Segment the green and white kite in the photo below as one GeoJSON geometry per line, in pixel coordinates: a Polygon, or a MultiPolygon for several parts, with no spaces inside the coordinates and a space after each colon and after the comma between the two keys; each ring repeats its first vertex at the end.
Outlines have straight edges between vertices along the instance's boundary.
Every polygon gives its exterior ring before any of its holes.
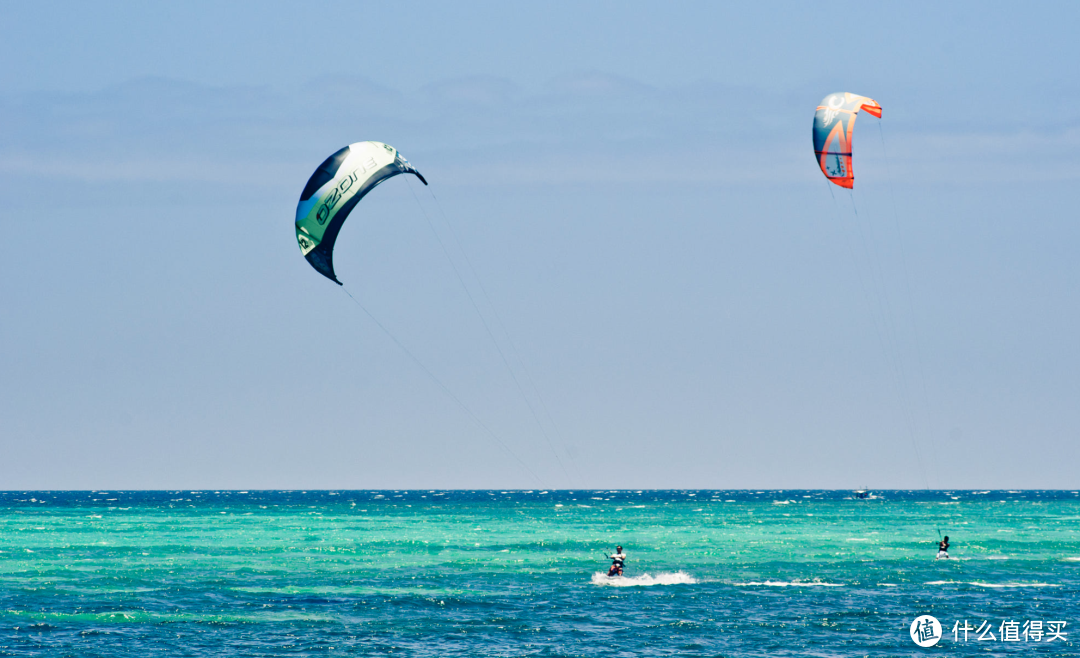
{"type": "Polygon", "coordinates": [[[295,225],[297,240],[302,253],[314,269],[341,286],[335,274],[332,259],[334,244],[344,222],[357,203],[372,189],[380,183],[396,175],[408,173],[414,174],[427,186],[426,180],[396,149],[384,143],[368,141],[351,144],[339,150],[324,161],[309,179],[297,207],[295,225]]]}

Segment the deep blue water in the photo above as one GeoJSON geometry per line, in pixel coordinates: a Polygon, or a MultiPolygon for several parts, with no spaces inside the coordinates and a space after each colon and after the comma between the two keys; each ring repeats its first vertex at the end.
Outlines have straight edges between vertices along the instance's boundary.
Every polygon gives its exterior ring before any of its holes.
{"type": "Polygon", "coordinates": [[[0,492],[0,656],[408,655],[427,656],[741,656],[1080,655],[1076,641],[1080,617],[1080,495],[1073,491],[878,492],[864,501],[845,491],[535,491],[0,492]],[[909,636],[910,623],[924,613],[939,618],[944,636],[935,648],[919,648],[909,636]],[[626,578],[608,580],[604,554],[621,543],[629,556],[626,578]],[[934,560],[939,533],[951,536],[951,559],[934,560]],[[1002,639],[1025,623],[1030,633],[1016,642],[1002,639]],[[965,640],[954,626],[985,627],[965,640]],[[1052,621],[1065,637],[1048,643],[1052,621]]]}

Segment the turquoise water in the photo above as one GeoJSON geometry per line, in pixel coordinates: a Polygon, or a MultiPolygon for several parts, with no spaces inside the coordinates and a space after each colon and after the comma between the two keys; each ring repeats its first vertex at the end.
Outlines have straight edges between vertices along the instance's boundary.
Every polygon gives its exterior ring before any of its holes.
{"type": "Polygon", "coordinates": [[[1080,496],[1075,492],[878,492],[870,500],[856,500],[849,492],[785,491],[501,492],[497,491],[267,492],[0,492],[0,656],[193,656],[376,655],[455,656],[707,656],[1080,655],[1080,496]],[[1003,642],[1001,623],[1065,621],[1064,640],[1003,642]],[[909,636],[910,623],[920,614],[936,615],[945,631],[939,645],[920,649],[909,636]],[[607,580],[604,554],[620,543],[629,557],[625,579],[607,580]],[[987,621],[996,639],[953,638],[953,624],[966,622],[975,628],[987,621]],[[938,532],[951,536],[953,560],[934,560],[938,532]]]}

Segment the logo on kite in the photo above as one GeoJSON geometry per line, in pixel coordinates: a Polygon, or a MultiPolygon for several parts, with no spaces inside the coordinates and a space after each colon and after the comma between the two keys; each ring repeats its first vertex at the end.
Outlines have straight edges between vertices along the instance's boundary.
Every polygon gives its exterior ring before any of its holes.
{"type": "Polygon", "coordinates": [[[315,248],[316,243],[307,232],[302,228],[297,229],[297,240],[301,250],[302,254],[306,256],[309,252],[315,248]]]}
{"type": "Polygon", "coordinates": [[[844,98],[839,95],[833,95],[827,98],[827,107],[823,116],[823,124],[826,126],[830,125],[839,113],[839,109],[843,104],[844,98]]]}

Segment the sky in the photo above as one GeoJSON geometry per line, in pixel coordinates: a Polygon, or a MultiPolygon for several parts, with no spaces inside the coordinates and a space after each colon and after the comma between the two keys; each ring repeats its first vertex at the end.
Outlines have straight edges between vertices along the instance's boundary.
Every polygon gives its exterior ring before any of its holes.
{"type": "Polygon", "coordinates": [[[1080,264],[1080,93],[1076,3],[891,3],[835,6],[800,3],[236,3],[7,2],[0,9],[0,226],[8,240],[0,280],[0,489],[745,488],[1076,488],[1080,448],[1080,264]],[[344,290],[318,275],[298,253],[292,224],[299,194],[315,166],[338,148],[365,139],[394,144],[431,184],[402,176],[388,181],[359,203],[336,242],[335,265],[344,290]],[[836,90],[871,96],[885,108],[882,120],[863,114],[855,127],[854,192],[829,185],[814,162],[810,131],[815,106],[836,90]]]}

